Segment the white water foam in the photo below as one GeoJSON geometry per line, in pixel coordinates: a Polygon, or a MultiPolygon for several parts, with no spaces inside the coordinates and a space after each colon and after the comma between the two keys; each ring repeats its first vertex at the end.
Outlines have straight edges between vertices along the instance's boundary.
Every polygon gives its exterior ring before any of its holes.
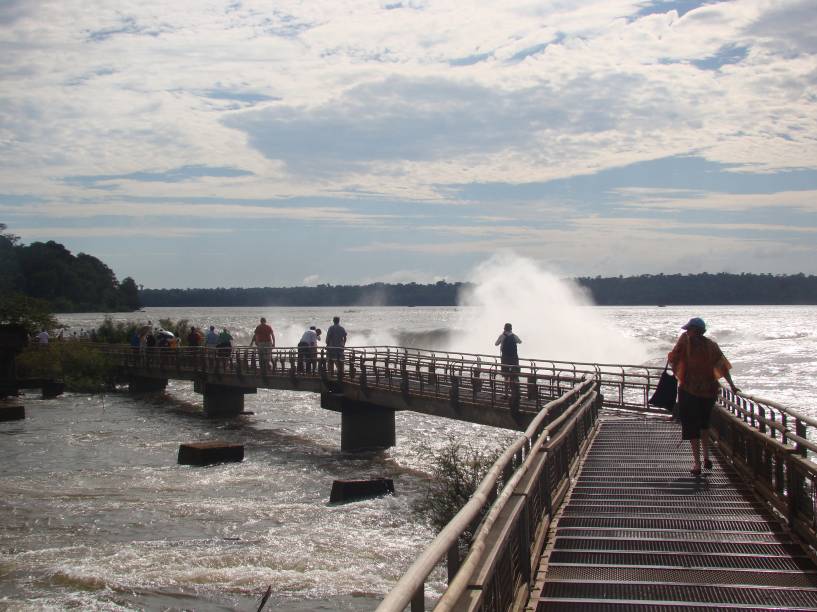
{"type": "Polygon", "coordinates": [[[520,358],[603,363],[642,364],[648,357],[648,350],[638,339],[619,328],[593,307],[593,303],[575,283],[561,279],[530,260],[511,253],[501,253],[476,267],[472,279],[474,288],[461,296],[462,312],[455,328],[462,331],[450,339],[449,350],[483,354],[498,352],[494,343],[506,322],[512,323],[514,332],[524,341],[519,348],[520,358]]]}

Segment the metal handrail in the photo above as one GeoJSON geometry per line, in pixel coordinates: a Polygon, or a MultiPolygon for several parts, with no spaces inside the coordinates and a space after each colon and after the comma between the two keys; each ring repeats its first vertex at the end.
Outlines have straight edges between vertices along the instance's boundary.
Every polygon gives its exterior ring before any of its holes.
{"type": "MultiPolygon", "coordinates": [[[[490,468],[473,495],[409,568],[377,608],[378,612],[388,612],[402,610],[412,602],[412,610],[423,608],[417,597],[422,598],[425,581],[437,565],[441,558],[458,545],[459,539],[479,516],[507,468],[520,453],[527,450],[526,458],[532,456],[549,439],[551,430],[556,430],[593,392],[598,383],[593,380],[584,380],[581,385],[572,389],[559,398],[547,404],[530,424],[524,434],[514,440],[490,468]],[[559,417],[545,428],[544,423],[551,413],[576,395],[580,395],[559,417]]],[[[441,602],[443,611],[461,595],[476,567],[490,529],[505,506],[519,480],[525,475],[529,465],[527,459],[504,484],[502,491],[483,519],[466,559],[449,585],[451,592],[445,603],[441,602]]]]}
{"type": "MultiPolygon", "coordinates": [[[[734,402],[723,396],[713,414],[711,431],[718,443],[747,482],[787,520],[789,528],[796,533],[814,549],[817,549],[817,464],[807,457],[809,451],[815,452],[815,445],[798,433],[785,432],[779,437],[774,437],[763,431],[747,419],[746,412],[734,411],[734,402]]],[[[803,422],[797,421],[797,428],[801,431],[806,427],[803,422]]]]}
{"type": "MultiPolygon", "coordinates": [[[[555,384],[554,391],[560,391],[558,383],[574,384],[583,376],[592,376],[601,382],[604,398],[604,406],[632,410],[651,410],[647,403],[651,392],[659,380],[663,368],[650,366],[609,364],[535,359],[520,359],[518,379],[510,383],[517,391],[528,385],[544,383],[547,387],[555,384]]],[[[346,347],[347,362],[373,365],[375,376],[387,371],[387,376],[394,376],[398,371],[424,368],[436,376],[439,370],[444,371],[455,362],[465,384],[471,384],[473,375],[487,374],[492,390],[496,380],[503,375],[500,356],[457,352],[434,351],[417,348],[386,345],[346,347]]],[[[742,411],[747,422],[754,422],[765,433],[786,438],[792,434],[808,440],[808,429],[817,430],[817,419],[769,400],[747,394],[733,394],[725,388],[724,395],[742,411]],[[780,425],[776,427],[768,422],[770,417],[780,425]]],[[[151,355],[178,354],[194,362],[196,355],[219,355],[218,348],[182,347],[177,349],[148,349],[151,355]]],[[[273,362],[283,365],[297,361],[298,347],[276,347],[268,350],[273,362]]],[[[259,363],[257,347],[236,346],[230,354],[247,362],[259,363]]],[[[121,352],[133,356],[132,348],[121,345],[100,345],[104,350],[121,352]]],[[[318,347],[318,360],[326,359],[325,347],[318,347]]],[[[418,379],[418,384],[423,388],[432,383],[418,379]]]]}
{"type": "MultiPolygon", "coordinates": [[[[469,549],[468,556],[461,566],[454,579],[450,582],[447,590],[435,607],[435,611],[445,612],[452,609],[467,587],[469,581],[475,572],[486,548],[490,530],[505,507],[520,480],[526,475],[531,465],[530,461],[525,461],[513,474],[481,523],[480,528],[469,549]]],[[[559,436],[565,432],[560,430],[561,423],[573,416],[572,410],[595,397],[596,393],[593,389],[593,385],[589,384],[572,390],[566,396],[582,392],[569,411],[562,415],[536,436],[537,424],[533,422],[523,436],[531,445],[529,456],[537,452],[549,441],[551,432],[560,431],[559,436]]],[[[541,413],[538,417],[540,424],[546,415],[541,413]]]]}

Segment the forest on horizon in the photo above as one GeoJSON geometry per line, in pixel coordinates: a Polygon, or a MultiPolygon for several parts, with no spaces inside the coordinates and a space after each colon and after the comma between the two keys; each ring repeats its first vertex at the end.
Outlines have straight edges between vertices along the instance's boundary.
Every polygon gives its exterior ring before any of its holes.
{"type": "MultiPolygon", "coordinates": [[[[74,255],[63,245],[54,241],[23,244],[0,223],[0,301],[8,301],[10,295],[38,299],[53,312],[100,312],[131,311],[142,307],[220,307],[269,306],[292,307],[347,306],[453,306],[458,304],[461,293],[472,286],[467,283],[441,281],[431,284],[405,283],[375,283],[363,285],[330,285],[287,287],[156,289],[143,289],[130,276],[119,282],[111,269],[96,257],[82,253],[74,255]]],[[[695,274],[648,274],[636,276],[600,277],[584,277],[572,279],[597,305],[817,305],[817,276],[801,274],[780,275],[744,273],[695,274]]]]}
{"type": "MultiPolygon", "coordinates": [[[[817,276],[800,274],[786,275],[758,274],[703,273],[690,275],[672,274],[608,277],[585,277],[573,279],[597,305],[804,305],[817,304],[817,276]]],[[[152,307],[238,307],[261,306],[297,307],[342,306],[453,306],[458,304],[460,293],[472,286],[468,283],[439,281],[433,284],[402,283],[398,284],[376,283],[364,285],[329,285],[290,287],[188,289],[144,289],[138,292],[142,305],[152,307]]]]}

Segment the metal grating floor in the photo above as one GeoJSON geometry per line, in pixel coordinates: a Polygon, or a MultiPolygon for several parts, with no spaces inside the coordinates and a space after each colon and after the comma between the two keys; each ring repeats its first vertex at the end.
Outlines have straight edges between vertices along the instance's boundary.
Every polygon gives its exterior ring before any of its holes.
{"type": "Polygon", "coordinates": [[[665,419],[643,418],[604,418],[569,495],[555,523],[537,575],[528,611],[575,610],[630,611],[634,612],[739,608],[743,610],[817,610],[817,567],[718,454],[713,455],[714,469],[697,478],[688,473],[691,460],[687,442],[679,446],[680,426],[665,419]]]}

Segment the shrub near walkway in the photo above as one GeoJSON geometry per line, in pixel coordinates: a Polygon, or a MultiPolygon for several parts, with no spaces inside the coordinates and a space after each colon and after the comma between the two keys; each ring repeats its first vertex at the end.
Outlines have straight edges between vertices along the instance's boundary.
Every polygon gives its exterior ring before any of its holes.
{"type": "Polygon", "coordinates": [[[93,344],[76,342],[61,342],[42,347],[36,345],[27,348],[17,357],[17,375],[19,379],[31,378],[64,381],[66,390],[81,393],[99,393],[113,388],[114,384],[113,365],[107,357],[94,348],[93,344]]]}

